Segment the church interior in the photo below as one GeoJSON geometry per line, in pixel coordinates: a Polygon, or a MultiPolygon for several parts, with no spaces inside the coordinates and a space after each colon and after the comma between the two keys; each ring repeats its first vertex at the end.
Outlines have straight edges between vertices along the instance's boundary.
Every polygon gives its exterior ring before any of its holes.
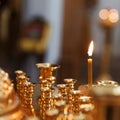
{"type": "Polygon", "coordinates": [[[120,120],[120,72],[120,66],[119,62],[120,58],[119,42],[120,36],[120,22],[119,18],[120,12],[120,0],[114,0],[71,0],[0,0],[0,120],[96,120],[96,116],[100,120],[120,120]]]}

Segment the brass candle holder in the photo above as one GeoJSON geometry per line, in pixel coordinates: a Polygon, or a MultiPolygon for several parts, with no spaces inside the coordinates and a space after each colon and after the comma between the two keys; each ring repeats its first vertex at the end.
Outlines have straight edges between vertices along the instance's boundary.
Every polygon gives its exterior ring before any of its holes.
{"type": "Polygon", "coordinates": [[[18,96],[21,98],[22,96],[23,83],[29,80],[26,76],[26,73],[21,70],[16,70],[15,72],[16,76],[16,80],[17,84],[16,87],[18,96]]]}
{"type": "Polygon", "coordinates": [[[17,93],[20,99],[22,99],[24,91],[24,85],[23,87],[24,82],[26,82],[30,79],[25,76],[18,76],[17,78],[16,76],[17,84],[17,93]]]}
{"type": "Polygon", "coordinates": [[[67,88],[66,84],[57,84],[56,86],[58,90],[58,94],[59,93],[63,96],[63,100],[67,101],[68,97],[67,99],[67,88]]]}
{"type": "Polygon", "coordinates": [[[82,99],[82,97],[80,97],[84,94],[79,90],[75,90],[74,87],[75,84],[77,80],[70,78],[68,78],[64,79],[65,84],[57,84],[56,86],[52,84],[54,84],[56,80],[56,76],[54,76],[54,73],[57,68],[60,66],[47,63],[38,63],[36,65],[40,72],[38,79],[40,83],[40,96],[37,98],[38,102],[39,109],[36,114],[36,112],[34,108],[33,101],[34,90],[35,84],[33,84],[30,82],[29,81],[29,77],[27,77],[26,73],[22,71],[19,70],[15,72],[16,74],[17,88],[17,92],[21,101],[21,105],[23,110],[27,115],[38,116],[43,120],[50,119],[55,119],[57,120],[66,119],[64,120],[68,119],[70,114],[74,115],[73,116],[73,119],[78,117],[82,118],[85,115],[81,114],[89,111],[84,111],[87,109],[91,110],[90,108],[91,100],[90,102],[87,98],[82,99]],[[52,113],[52,112],[57,109],[59,112],[52,113]],[[85,106],[86,104],[90,106],[85,106]],[[87,101],[88,103],[84,102],[87,101]]]}
{"type": "Polygon", "coordinates": [[[56,86],[58,90],[58,93],[63,94],[67,94],[66,85],[67,84],[57,84],[56,86]]]}
{"type": "Polygon", "coordinates": [[[38,102],[40,109],[39,113],[41,118],[44,119],[46,118],[46,113],[45,115],[46,110],[53,108],[53,101],[52,92],[53,92],[50,88],[46,87],[42,87],[44,88],[41,88],[41,95],[38,100],[38,102]]]}
{"type": "Polygon", "coordinates": [[[75,83],[78,81],[75,79],[70,78],[66,78],[65,80],[64,78],[64,81],[67,86],[66,90],[67,88],[67,100],[68,104],[71,104],[72,102],[72,93],[74,90],[75,83]]]}
{"type": "Polygon", "coordinates": [[[36,116],[36,115],[33,104],[33,99],[34,89],[35,85],[30,82],[27,81],[23,83],[23,88],[24,86],[23,91],[22,98],[21,102],[23,109],[26,113],[28,115],[36,116]]]}
{"type": "Polygon", "coordinates": [[[61,66],[53,64],[47,63],[40,63],[36,64],[37,67],[40,71],[39,82],[41,82],[41,80],[48,78],[53,80],[56,79],[53,74],[54,71],[60,67],[61,66]]]}
{"type": "Polygon", "coordinates": [[[79,90],[74,90],[72,93],[72,98],[73,96],[72,103],[72,109],[73,113],[79,113],[80,111],[80,104],[79,106],[80,102],[79,99],[81,95],[79,90]]]}
{"type": "Polygon", "coordinates": [[[27,77],[26,73],[20,70],[16,70],[18,71],[15,71],[17,84],[17,93],[21,102],[21,105],[23,110],[27,115],[31,115],[36,116],[36,115],[33,104],[33,99],[34,89],[35,85],[33,83],[29,82],[29,77],[27,77]]]}
{"type": "Polygon", "coordinates": [[[39,63],[37,64],[36,65],[39,70],[40,70],[40,74],[38,79],[40,83],[40,90],[41,94],[39,98],[38,97],[38,102],[40,110],[39,113],[41,118],[43,119],[47,118],[46,117],[45,111],[48,109],[50,109],[54,107],[53,103],[54,99],[54,97],[52,95],[54,91],[54,88],[53,90],[52,86],[55,82],[56,78],[53,73],[55,73],[53,72],[61,66],[57,65],[56,65],[48,63],[39,63]]]}
{"type": "Polygon", "coordinates": [[[64,82],[68,85],[72,92],[74,90],[74,86],[77,81],[76,79],[69,78],[65,78],[67,79],[64,79],[64,82]]]}

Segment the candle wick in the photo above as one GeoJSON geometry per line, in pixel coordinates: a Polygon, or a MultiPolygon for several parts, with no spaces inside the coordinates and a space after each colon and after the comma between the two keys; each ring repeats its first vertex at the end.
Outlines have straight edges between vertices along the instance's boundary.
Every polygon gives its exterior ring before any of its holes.
{"type": "Polygon", "coordinates": [[[88,56],[88,59],[92,59],[92,56],[88,56]]]}

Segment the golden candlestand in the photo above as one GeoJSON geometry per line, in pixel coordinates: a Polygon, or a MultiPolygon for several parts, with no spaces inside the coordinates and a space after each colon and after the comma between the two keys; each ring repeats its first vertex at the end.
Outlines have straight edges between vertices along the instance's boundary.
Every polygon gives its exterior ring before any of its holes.
{"type": "Polygon", "coordinates": [[[39,63],[35,65],[38,67],[36,68],[40,69],[40,73],[39,80],[40,81],[44,79],[50,78],[51,79],[55,79],[53,75],[53,72],[61,66],[57,65],[56,65],[48,63],[39,63]]]}
{"type": "Polygon", "coordinates": [[[39,98],[38,97],[38,102],[40,110],[39,112],[40,116],[42,119],[46,119],[46,115],[45,113],[47,109],[52,109],[54,105],[53,106],[54,97],[52,95],[54,91],[54,88],[53,90],[52,86],[55,82],[56,81],[56,77],[53,75],[54,71],[60,67],[59,65],[56,65],[48,63],[40,63],[36,64],[36,65],[39,70],[40,70],[40,74],[38,79],[40,83],[40,90],[41,94],[39,98]]]}
{"type": "Polygon", "coordinates": [[[102,30],[103,28],[105,35],[104,46],[101,62],[101,67],[100,74],[97,79],[98,80],[111,80],[112,78],[112,77],[109,73],[111,63],[110,65],[110,63],[112,52],[112,33],[113,29],[118,22],[119,20],[119,15],[118,10],[114,9],[101,9],[99,13],[100,23],[101,27],[102,25],[102,30]]]}
{"type": "Polygon", "coordinates": [[[74,90],[75,83],[78,81],[75,79],[67,78],[65,79],[64,80],[64,81],[67,87],[66,89],[67,91],[67,100],[68,104],[71,104],[72,102],[72,98],[73,100],[72,95],[72,93],[74,90]]]}
{"type": "Polygon", "coordinates": [[[25,76],[27,74],[21,70],[16,70],[15,72],[16,76],[25,76]]]}
{"type": "Polygon", "coordinates": [[[75,79],[68,78],[64,79],[64,82],[68,85],[72,92],[73,89],[74,91],[74,86],[77,81],[76,79],[75,79]]]}
{"type": "Polygon", "coordinates": [[[33,104],[33,99],[34,89],[35,85],[33,83],[29,82],[29,77],[27,77],[26,73],[20,70],[16,70],[15,72],[16,76],[17,86],[17,93],[21,102],[21,106],[26,115],[31,115],[35,116],[36,115],[33,104]]]}

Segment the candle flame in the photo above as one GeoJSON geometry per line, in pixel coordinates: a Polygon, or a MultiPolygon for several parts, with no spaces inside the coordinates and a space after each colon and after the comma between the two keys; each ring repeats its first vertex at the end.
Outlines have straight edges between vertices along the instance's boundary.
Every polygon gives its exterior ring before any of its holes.
{"type": "Polygon", "coordinates": [[[89,46],[88,53],[89,56],[92,56],[94,44],[92,40],[89,46]]]}

